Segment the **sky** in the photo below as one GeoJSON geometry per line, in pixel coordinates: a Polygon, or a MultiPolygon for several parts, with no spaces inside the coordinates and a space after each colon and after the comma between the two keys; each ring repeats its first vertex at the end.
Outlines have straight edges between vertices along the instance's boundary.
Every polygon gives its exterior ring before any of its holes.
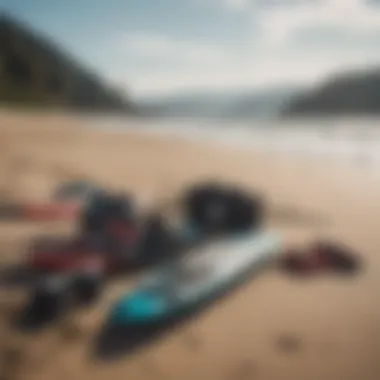
{"type": "Polygon", "coordinates": [[[380,65],[380,0],[111,0],[0,0],[0,7],[21,18],[37,30],[51,37],[81,62],[89,66],[136,99],[196,91],[225,91],[256,88],[286,84],[310,84],[317,83],[335,72],[380,65]]]}

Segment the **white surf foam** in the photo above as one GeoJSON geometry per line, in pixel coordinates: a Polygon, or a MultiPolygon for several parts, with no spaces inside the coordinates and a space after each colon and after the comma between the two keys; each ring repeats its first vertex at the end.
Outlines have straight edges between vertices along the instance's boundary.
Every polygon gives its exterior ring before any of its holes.
{"type": "Polygon", "coordinates": [[[189,140],[202,141],[208,141],[219,144],[226,144],[241,149],[251,149],[300,155],[310,157],[327,157],[335,161],[350,162],[369,162],[373,164],[380,164],[380,123],[376,120],[369,120],[339,119],[333,120],[263,121],[222,121],[194,119],[183,119],[134,120],[132,121],[120,119],[99,120],[92,124],[92,128],[99,128],[110,131],[130,131],[153,134],[164,137],[170,135],[189,140]]]}

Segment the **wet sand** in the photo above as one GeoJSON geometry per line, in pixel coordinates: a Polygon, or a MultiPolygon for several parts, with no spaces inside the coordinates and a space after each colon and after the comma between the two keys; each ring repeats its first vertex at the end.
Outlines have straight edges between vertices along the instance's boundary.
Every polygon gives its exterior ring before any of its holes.
{"type": "MultiPolygon", "coordinates": [[[[97,306],[72,314],[58,326],[36,335],[26,336],[15,332],[8,327],[9,314],[18,304],[24,295],[16,290],[0,289],[0,353],[4,359],[0,364],[2,370],[14,360],[23,362],[14,369],[9,369],[8,379],[105,379],[226,380],[260,379],[265,380],[322,380],[377,380],[380,376],[378,353],[380,349],[380,302],[377,292],[380,286],[380,268],[378,228],[380,221],[379,183],[367,171],[357,166],[340,167],[327,159],[312,159],[210,146],[205,143],[186,142],[174,137],[165,139],[132,133],[90,132],[82,128],[84,121],[75,118],[55,115],[17,115],[3,113],[0,118],[0,180],[6,196],[18,199],[44,199],[59,181],[85,176],[116,189],[131,191],[147,206],[159,205],[163,200],[181,191],[187,184],[206,178],[219,178],[265,193],[272,208],[281,207],[296,208],[305,213],[320,217],[327,222],[322,224],[305,221],[297,224],[269,217],[267,223],[283,233],[287,242],[304,242],[321,235],[344,241],[358,251],[367,268],[358,278],[342,278],[326,276],[303,280],[289,278],[275,269],[268,270],[195,318],[131,355],[113,363],[98,363],[89,356],[92,341],[101,324],[107,306],[127,285],[123,280],[111,287],[97,306]],[[9,357],[11,348],[16,349],[24,358],[9,357]]],[[[41,233],[55,233],[66,231],[73,227],[60,223],[34,225],[0,222],[1,263],[5,264],[23,259],[29,239],[41,233]]]]}

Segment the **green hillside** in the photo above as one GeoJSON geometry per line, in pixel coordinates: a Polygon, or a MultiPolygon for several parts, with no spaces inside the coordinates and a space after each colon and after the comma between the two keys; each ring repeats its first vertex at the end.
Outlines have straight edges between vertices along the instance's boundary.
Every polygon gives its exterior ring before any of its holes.
{"type": "Polygon", "coordinates": [[[54,107],[88,111],[116,111],[130,113],[134,112],[134,108],[130,101],[126,99],[114,89],[107,85],[96,75],[76,62],[70,57],[55,46],[53,42],[39,35],[20,22],[4,14],[0,14],[0,104],[13,106],[54,107]]]}
{"type": "Polygon", "coordinates": [[[376,115],[380,114],[380,70],[375,69],[364,72],[348,73],[342,74],[327,81],[318,88],[311,92],[304,94],[291,102],[283,114],[286,116],[303,116],[315,114],[318,115],[376,115]]]}

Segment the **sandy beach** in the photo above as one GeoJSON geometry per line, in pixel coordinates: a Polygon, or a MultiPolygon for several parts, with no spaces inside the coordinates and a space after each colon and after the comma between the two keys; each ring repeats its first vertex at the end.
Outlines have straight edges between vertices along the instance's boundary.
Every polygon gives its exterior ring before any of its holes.
{"type": "MultiPolygon", "coordinates": [[[[357,251],[365,264],[365,271],[357,278],[325,276],[302,280],[290,278],[275,269],[268,270],[201,315],[134,354],[112,364],[96,363],[89,355],[91,342],[103,319],[107,306],[126,286],[123,281],[112,287],[97,306],[68,317],[65,326],[55,327],[39,335],[27,336],[12,331],[8,325],[10,312],[16,308],[23,295],[17,291],[0,289],[0,355],[6,358],[0,364],[4,369],[8,362],[6,355],[10,348],[21,350],[25,358],[17,370],[3,379],[42,379],[101,380],[105,379],[220,380],[378,380],[380,376],[378,353],[380,349],[380,300],[377,294],[380,284],[379,234],[380,214],[379,182],[374,180],[370,173],[355,166],[340,167],[325,159],[308,159],[260,151],[234,149],[205,142],[185,141],[177,137],[158,138],[145,133],[90,131],[86,128],[86,121],[79,118],[60,115],[24,115],[1,112],[0,117],[0,182],[5,196],[17,199],[45,199],[53,187],[62,180],[85,177],[96,180],[112,188],[129,191],[150,207],[176,194],[189,184],[203,179],[218,178],[262,192],[267,197],[271,208],[281,207],[296,208],[307,214],[319,217],[324,223],[284,223],[268,216],[267,225],[282,232],[287,243],[301,243],[322,235],[344,241],[357,251]],[[79,331],[71,340],[61,333],[66,328],[79,331]],[[286,341],[293,341],[293,350],[286,350],[283,346],[286,341]]],[[[4,265],[21,259],[31,238],[41,233],[67,231],[72,227],[61,223],[34,225],[0,222],[1,261],[4,265]]]]}

